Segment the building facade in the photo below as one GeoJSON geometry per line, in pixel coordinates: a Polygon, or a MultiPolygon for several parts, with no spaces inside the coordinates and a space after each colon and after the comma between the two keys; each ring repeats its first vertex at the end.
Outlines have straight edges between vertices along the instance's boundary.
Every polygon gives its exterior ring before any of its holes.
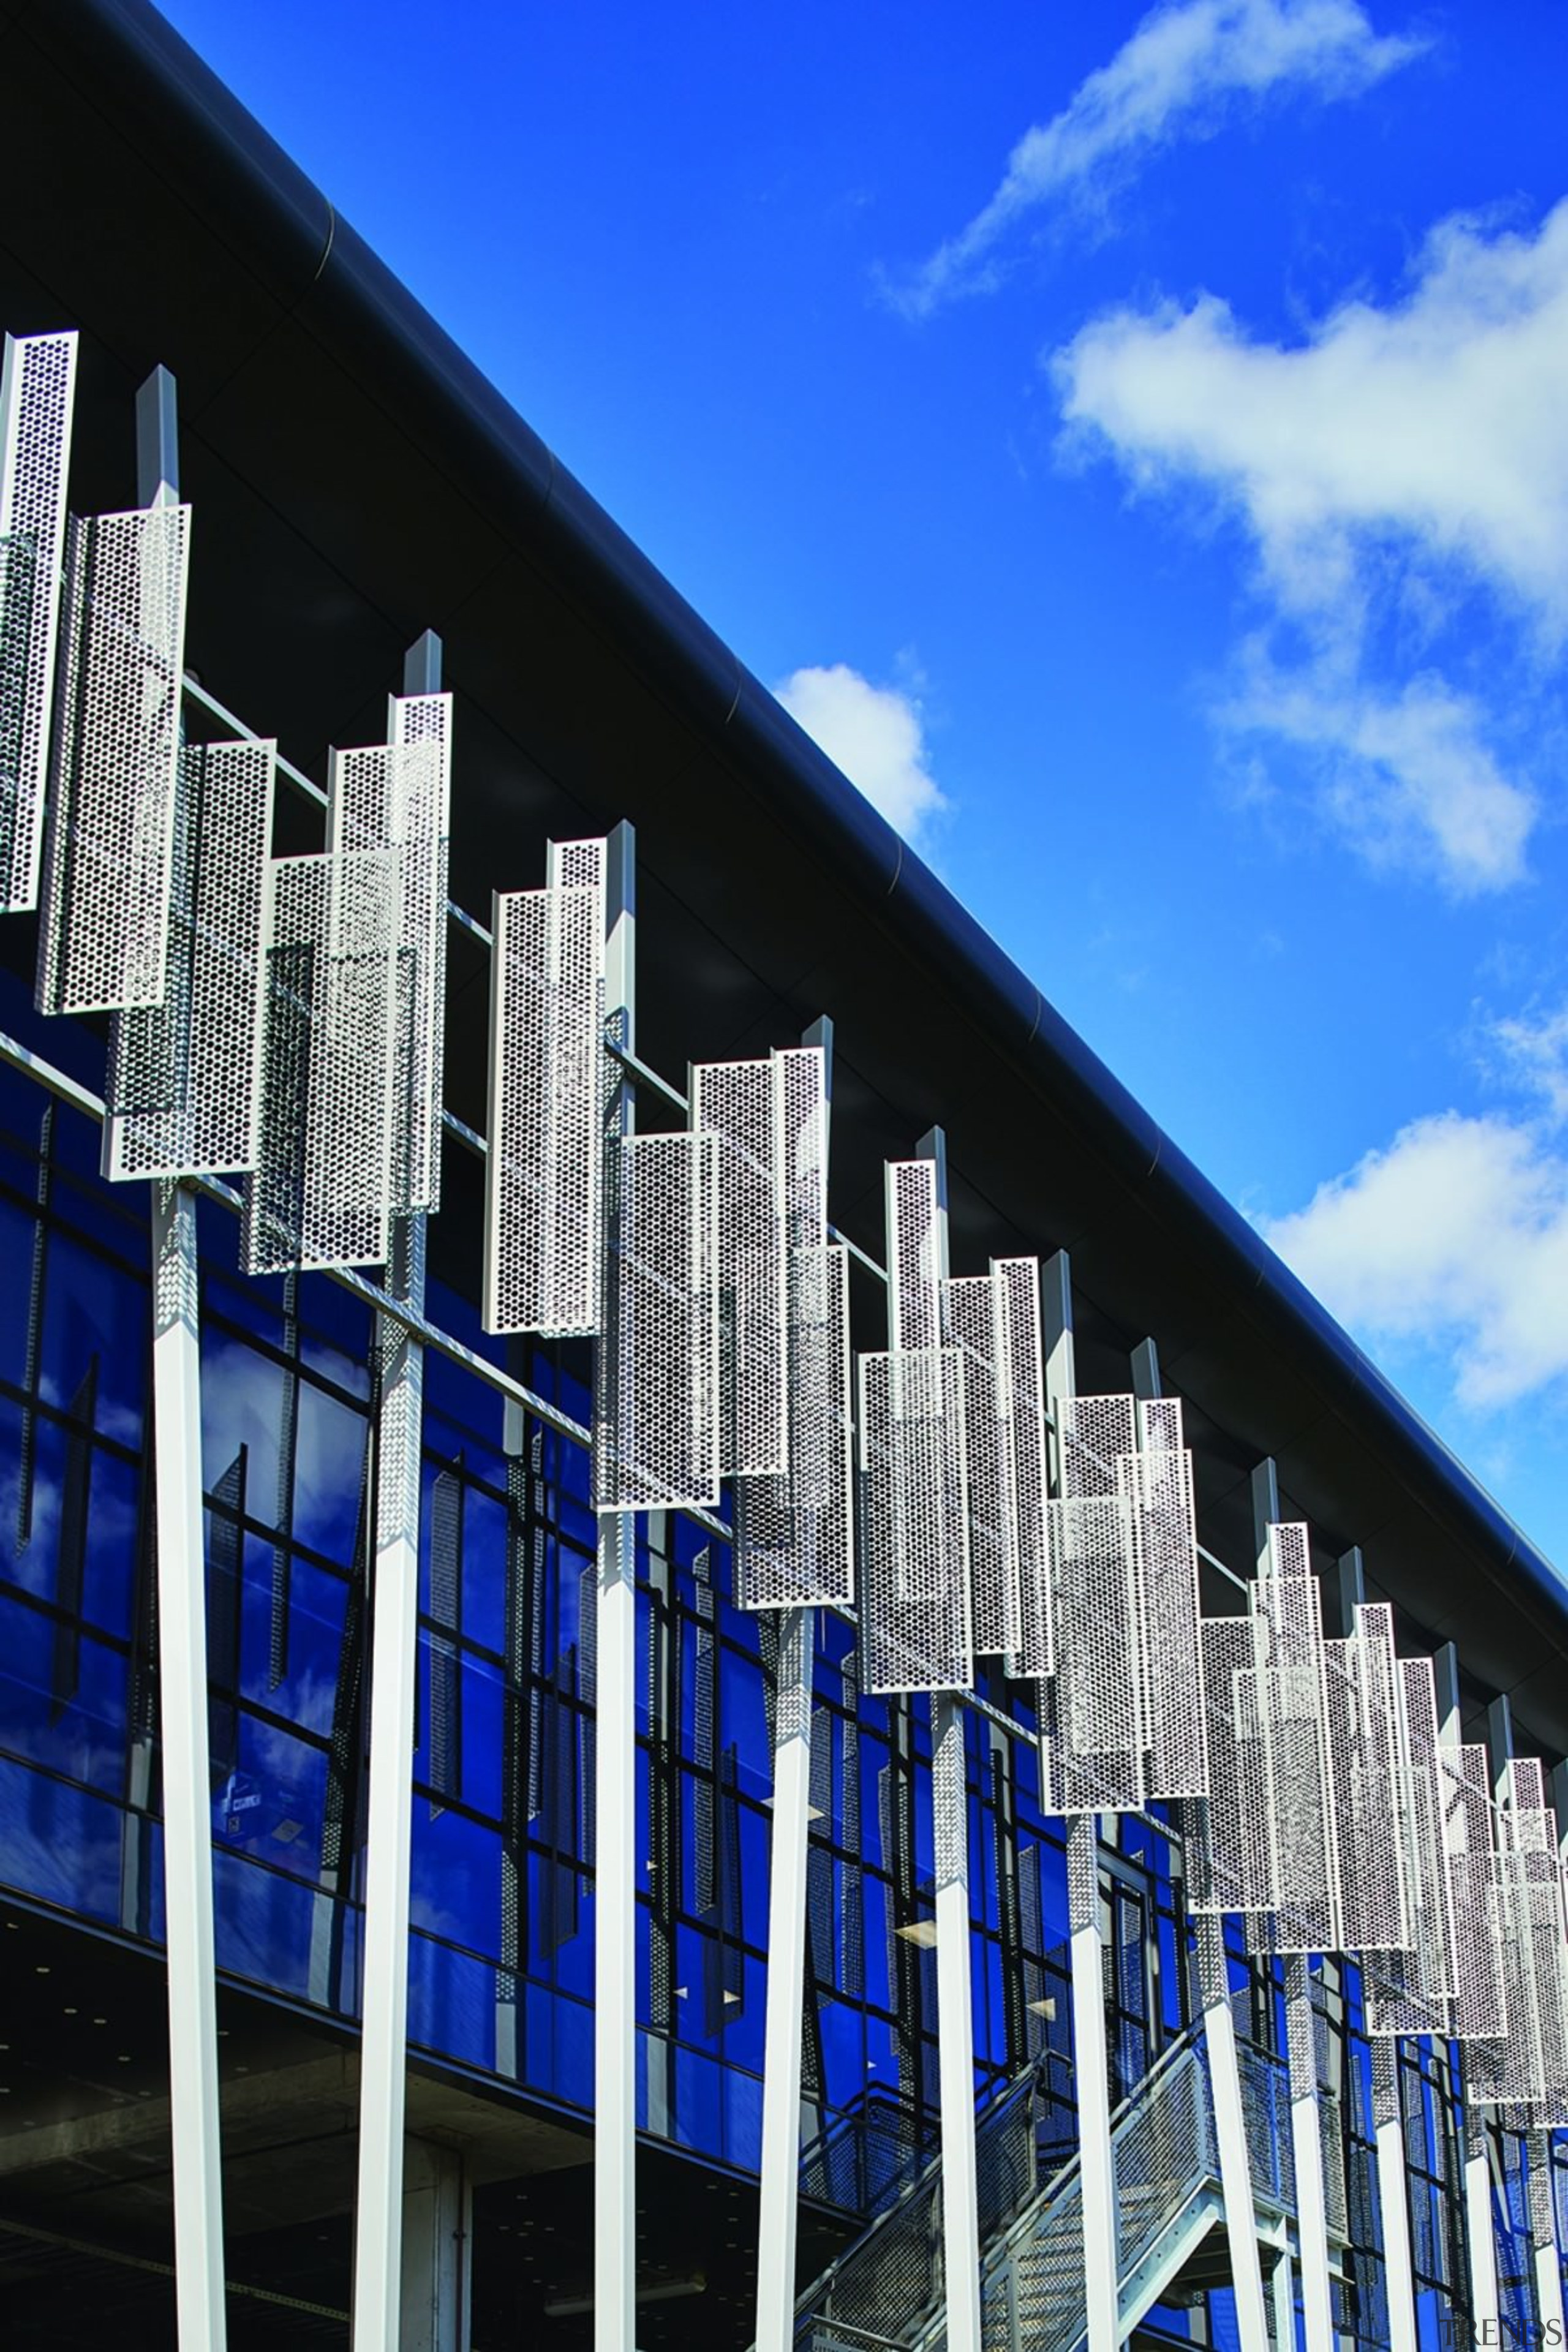
{"type": "Polygon", "coordinates": [[[1461,2336],[1561,2338],[1568,2189],[1568,1984],[1559,1819],[1568,1831],[1568,1602],[1559,1580],[1288,1275],[155,16],[135,0],[0,0],[1,115],[21,205],[0,234],[0,1459],[1,2278],[18,2344],[575,2346],[1108,2352],[1121,2343],[1430,2348],[1461,2336]]]}

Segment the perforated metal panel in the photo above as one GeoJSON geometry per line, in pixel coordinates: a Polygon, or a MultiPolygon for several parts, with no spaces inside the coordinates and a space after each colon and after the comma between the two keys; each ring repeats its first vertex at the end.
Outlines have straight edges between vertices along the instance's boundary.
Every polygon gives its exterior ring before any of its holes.
{"type": "Polygon", "coordinates": [[[777,1050],[773,1057],[778,1072],[785,1213],[788,1242],[792,1247],[820,1248],[827,1244],[828,1108],[826,1055],[820,1045],[777,1050]]]}
{"type": "Polygon", "coordinates": [[[1509,1947],[1509,2002],[1510,2081],[1496,2103],[1505,2105],[1530,2105],[1550,2119],[1568,2106],[1568,1991],[1555,1817],[1547,1805],[1541,1761],[1531,1757],[1511,1761],[1501,1822],[1511,1896],[1512,1931],[1509,1947]]]}
{"type": "Polygon", "coordinates": [[[1206,1717],[1194,1699],[1202,1680],[1199,1593],[1192,1459],[1184,1444],[1179,1400],[1145,1401],[1140,1407],[1142,1450],[1124,1460],[1123,1474],[1131,1514],[1136,1609],[1144,1657],[1148,1792],[1160,1797],[1198,1797],[1208,1793],[1206,1717]]]}
{"type": "Polygon", "coordinates": [[[1466,2041],[1500,2038],[1507,2030],[1506,1993],[1497,1891],[1496,1848],[1488,1755],[1484,1746],[1469,1744],[1438,1748],[1444,1849],[1447,1863],[1454,1937],[1453,1965],[1454,1993],[1449,2022],[1454,2035],[1466,2041]]]}
{"type": "Polygon", "coordinates": [[[718,1319],[716,1308],[717,1146],[713,1137],[688,1132],[621,1138],[612,1147],[605,1170],[613,1191],[605,1207],[613,1246],[608,1264],[605,1339],[595,1399],[595,1502],[601,1512],[714,1503],[719,1497],[718,1319]]]}
{"type": "Polygon", "coordinates": [[[1258,1667],[1258,1630],[1253,1616],[1205,1618],[1202,1622],[1203,1688],[1210,1780],[1207,1882],[1193,1900],[1196,1912],[1268,1912],[1275,1899],[1274,1843],[1265,1828],[1270,1805],[1268,1739],[1258,1667]]]}
{"type": "Polygon", "coordinates": [[[865,1688],[873,1692],[967,1688],[973,1675],[962,1364],[956,1350],[930,1349],[859,1357],[861,1644],[865,1688]]]}
{"type": "Polygon", "coordinates": [[[1049,1809],[1068,1814],[1121,1809],[1144,1801],[1147,1720],[1131,1503],[1123,1465],[1134,1447],[1134,1403],[1129,1395],[1055,1398],[1060,1493],[1047,1508],[1055,1676],[1042,1690],[1042,1773],[1049,1809]]]}
{"type": "Polygon", "coordinates": [[[934,1160],[923,1159],[886,1164],[886,1218],[889,1255],[889,1336],[890,1351],[938,1349],[941,1342],[942,1221],[939,1206],[937,1165],[934,1160]]]}
{"type": "MultiPolygon", "coordinates": [[[[1319,1590],[1311,1574],[1275,1568],[1253,1587],[1254,1610],[1258,1627],[1260,1678],[1269,1773],[1269,1803],[1264,1823],[1273,1844],[1274,1909],[1272,1945],[1279,1952],[1321,1952],[1339,1946],[1336,1833],[1327,1738],[1327,1705],[1319,1590]]],[[[1300,1559],[1306,1556],[1305,1528],[1274,1528],[1269,1530],[1272,1561],[1300,1559]]]]}
{"type": "Polygon", "coordinates": [[[854,1590],[854,1459],[847,1251],[837,1244],[791,1250],[789,1302],[791,1467],[784,1476],[739,1479],[736,1486],[736,1599],[740,1606],[754,1609],[848,1603],[854,1590]]]}
{"type": "Polygon", "coordinates": [[[67,607],[58,732],[47,821],[37,992],[39,1011],[55,1013],[158,1004],[165,983],[190,524],[190,508],[172,505],[72,522],[68,532],[67,607]]]}
{"type": "Polygon", "coordinates": [[[78,348],[78,335],[67,333],[6,339],[0,375],[0,912],[35,908],[38,895],[61,571],[67,520],[66,497],[78,348]]]}
{"type": "Polygon", "coordinates": [[[1116,1495],[1119,1490],[1118,1464],[1135,1448],[1135,1403],[1131,1394],[1066,1396],[1056,1400],[1059,1463],[1059,1494],[1066,1498],[1116,1495]]]}
{"type": "Polygon", "coordinates": [[[1407,1944],[1409,1928],[1397,1798],[1398,1717],[1392,1611],[1384,1604],[1361,1604],[1352,1636],[1324,1643],[1329,1748],[1332,1769],[1342,1944],[1351,1952],[1401,1949],[1407,1944]]]}
{"type": "Polygon", "coordinates": [[[248,1273],[384,1263],[393,1185],[394,1099],[398,1012],[397,952],[402,914],[400,866],[395,852],[286,858],[269,866],[262,931],[267,966],[261,1149],[256,1171],[247,1182],[242,1246],[248,1273]]]}
{"type": "Polygon", "coordinates": [[[162,1004],[116,1013],[110,1030],[102,1170],[111,1179],[247,1171],[256,1167],[260,1147],[264,976],[262,922],[271,833],[276,746],[270,742],[236,741],[184,749],[176,799],[168,961],[162,1004]]]}
{"type": "Polygon", "coordinates": [[[693,1129],[716,1139],[718,1179],[718,1276],[721,1335],[720,1444],[721,1474],[727,1476],[784,1473],[789,1458],[788,1257],[784,1168],[784,1073],[777,1059],[695,1065],[691,1070],[690,1118],[693,1129]]]}
{"type": "Polygon", "coordinates": [[[994,1275],[945,1281],[941,1291],[945,1340],[960,1357],[963,1387],[973,1632],[975,1651],[984,1654],[1012,1654],[1018,1647],[1022,1628],[1016,1564],[1016,1541],[1003,1345],[1001,1286],[994,1275]]]}
{"type": "Polygon", "coordinates": [[[1365,1967],[1367,2031],[1375,2033],[1447,2032],[1453,1989],[1451,1900],[1443,1832],[1435,1684],[1430,1659],[1405,1659],[1398,1662],[1400,1741],[1399,1796],[1412,1942],[1408,1952],[1369,1956],[1365,1967]]]}
{"type": "Polygon", "coordinates": [[[434,694],[390,699],[388,744],[335,752],[330,780],[327,847],[333,852],[397,851],[400,863],[398,1101],[393,1160],[394,1208],[404,1214],[439,1206],[450,777],[451,696],[434,694]]]}
{"type": "Polygon", "coordinates": [[[1049,1474],[1045,1414],[1038,1259],[1015,1257],[993,1261],[993,1277],[999,1288],[1000,1356],[1004,1384],[1004,1416],[1019,1622],[1016,1664],[1021,1675],[1042,1676],[1053,1671],[1053,1635],[1047,1504],[1049,1474]]]}
{"type": "Polygon", "coordinates": [[[485,1328],[496,1332],[587,1333],[598,1328],[602,1245],[602,1125],[607,1080],[603,1036],[605,843],[593,840],[551,846],[550,885],[545,890],[497,895],[494,903],[483,1295],[485,1328]]]}

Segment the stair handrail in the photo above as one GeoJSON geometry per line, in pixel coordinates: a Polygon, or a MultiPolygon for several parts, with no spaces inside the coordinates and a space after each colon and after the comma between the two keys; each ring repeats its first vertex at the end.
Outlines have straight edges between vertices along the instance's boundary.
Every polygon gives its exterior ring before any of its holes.
{"type": "MultiPolygon", "coordinates": [[[[1071,2192],[1080,2171],[1080,2153],[1076,2150],[1039,2189],[1025,2209],[981,2250],[981,2286],[1011,2259],[1017,2247],[1037,2231],[1043,2216],[1071,2192]]],[[[1176,2065],[1190,2059],[1196,2063],[1203,2039],[1202,2020],[1195,2020],[1167,2045],[1131,2091],[1113,2108],[1110,2123],[1113,2164],[1116,2143],[1160,2091],[1176,2065]]],[[[909,2352],[925,2352],[945,2326],[945,2315],[940,2309],[930,2316],[910,2346],[909,2352]]],[[[1191,2204],[1194,2182],[1171,2218],[1177,2219],[1191,2204]]]]}
{"type": "MultiPolygon", "coordinates": [[[[868,2223],[796,2299],[795,2315],[797,2324],[831,2294],[834,2282],[872,2241],[889,2230],[921,2190],[941,2178],[940,2147],[900,2190],[897,2198],[872,2216],[868,2223]]],[[[1039,2063],[1037,2059],[1021,2070],[977,2118],[976,2132],[999,2129],[1004,2116],[1034,2095],[1038,2084],[1039,2063]]]]}

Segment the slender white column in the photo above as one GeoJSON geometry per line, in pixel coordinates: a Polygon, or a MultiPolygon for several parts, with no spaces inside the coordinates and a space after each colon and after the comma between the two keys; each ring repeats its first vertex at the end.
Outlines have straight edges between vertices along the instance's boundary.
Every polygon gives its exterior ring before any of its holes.
{"type": "Polygon", "coordinates": [[[1483,2110],[1471,2106],[1467,2092],[1465,2186],[1465,2214],[1471,2277],[1471,2315],[1474,2341],[1479,2345],[1500,2343],[1500,2306],[1497,2269],[1490,2160],[1483,2110]]]}
{"type": "Polygon", "coordinates": [[[1528,2145],[1530,2216],[1541,2345],[1560,2349],[1564,2344],[1564,2310],[1563,2286],[1563,2262],[1557,2242],[1553,2188],[1550,2168],[1550,2133],[1539,2128],[1530,2131],[1528,2145]]]}
{"type": "Polygon", "coordinates": [[[936,1868],[936,1960],[944,2279],[947,2352],[982,2352],[968,1858],[967,1801],[963,1711],[956,1698],[942,1694],[932,1700],[934,1847],[936,1868]]]}
{"type": "Polygon", "coordinates": [[[405,2147],[403,2231],[403,2313],[398,2352],[468,2352],[468,2315],[471,2308],[472,2195],[460,2153],[417,2139],[410,2139],[405,2147]]]}
{"type": "Polygon", "coordinates": [[[800,2092],[803,1982],[810,1808],[811,1727],[811,1646],[815,1612],[801,1607],[780,1612],[775,1722],[755,2341],[756,2352],[792,2352],[801,2129],[800,2092]]]}
{"type": "MultiPolygon", "coordinates": [[[[1232,2009],[1222,1920],[1206,1915],[1196,1921],[1198,1978],[1223,2202],[1225,2207],[1241,2352],[1268,2352],[1268,2323],[1257,2228],[1257,2212],[1238,2052],[1232,2009]]],[[[1189,1872],[1199,1879],[1206,1873],[1208,1825],[1206,1800],[1192,1800],[1182,1809],[1189,1872]]],[[[1132,1352],[1133,1391],[1142,1401],[1158,1398],[1163,1392],[1156,1345],[1148,1338],[1132,1352]]]]}
{"type": "Polygon", "coordinates": [[[1287,2021],[1290,2099],[1290,2129],[1295,2181],[1302,2302],[1307,2352],[1334,2352],[1328,2242],[1326,2195],[1315,2041],[1316,2032],[1305,1956],[1294,1955],[1287,1962],[1287,2021]]]}
{"type": "Polygon", "coordinates": [[[1376,2166],[1391,2352],[1417,2352],[1418,2340],[1403,2116],[1396,2042],[1387,2037],[1374,2037],[1371,2044],[1376,2166]]]}
{"type": "Polygon", "coordinates": [[[153,1186],[153,1425],[158,1565],[159,1696],[163,1767],[164,1866],[177,2316],[180,2352],[223,2352],[226,2329],[211,1839],[195,1202],[191,1193],[174,1184],[153,1186]]]}
{"type": "MultiPolygon", "coordinates": [[[[355,2352],[395,2352],[399,2335],[406,2049],[407,1969],[418,1576],[419,1478],[423,1382],[423,1348],[384,1315],[377,1319],[382,1389],[375,1433],[376,1544],[374,1565],[363,2012],[353,2333],[355,2352]]],[[[422,1307],[424,1285],[424,1219],[395,1220],[396,1254],[404,1262],[388,1267],[388,1281],[400,1299],[422,1307]]]]}
{"type": "MultiPolygon", "coordinates": [[[[1076,1816],[1068,1822],[1070,1998],[1073,2024],[1085,2277],[1088,2352],[1116,2352],[1120,2338],[1118,2206],[1110,2127],[1110,2077],[1099,1895],[1099,1816],[1076,1816]]],[[[1054,1424],[1059,1427],[1059,1399],[1076,1392],[1070,1265],[1066,1252],[1058,1252],[1042,1269],[1042,1314],[1047,1396],[1054,1424]]],[[[1054,1486],[1059,1494],[1061,1478],[1059,1444],[1052,1435],[1054,1486]]]]}
{"type": "Polygon", "coordinates": [[[1296,2343],[1295,2305],[1293,2267],[1289,2252],[1281,2250],[1271,2274],[1270,2285],[1273,2303],[1276,2347],[1292,2352],[1296,2343]]]}
{"type": "Polygon", "coordinates": [[[1068,1824],[1068,1866],[1070,1932],[1070,1986],[1079,2133],[1079,2161],[1089,2352],[1115,2352],[1120,2341],[1118,2205],[1110,2129],[1110,2082],[1099,1909],[1098,1819],[1078,1815],[1068,1824]]]}
{"type": "MultiPolygon", "coordinates": [[[[359,2126],[352,2332],[354,2352],[396,2352],[401,2326],[408,1952],[415,1735],[424,1347],[390,1316],[375,1319],[380,1396],[374,1432],[375,1542],[371,1594],[372,1638],[359,2126]]],[[[392,1297],[422,1312],[425,1304],[426,1219],[417,1213],[393,1216],[386,1284],[392,1297]]],[[[413,695],[439,688],[441,642],[428,631],[405,657],[404,691],[413,695]]]]}
{"type": "MultiPolygon", "coordinates": [[[[636,2237],[635,2177],[637,2049],[636,2021],[636,1518],[630,1513],[600,1516],[597,1566],[595,1904],[595,2352],[635,2352],[636,2237]]],[[[634,836],[625,823],[610,835],[606,898],[606,1022],[610,1036],[628,1053],[635,1045],[635,941],[634,836]]],[[[607,1141],[632,1132],[633,1089],[614,1072],[606,1123],[607,1141]]],[[[605,1193],[612,1217],[618,1189],[610,1183],[605,1193]]]]}
{"type": "MultiPolygon", "coordinates": [[[[1206,1916],[1197,1922],[1199,1971],[1222,2193],[1225,2206],[1241,2352],[1268,2352],[1268,2326],[1257,2227],[1256,2205],[1234,2015],[1230,2005],[1222,1921],[1206,1916]]],[[[1189,1834],[1201,1838],[1207,1832],[1201,1801],[1188,1807],[1189,1834]]]]}

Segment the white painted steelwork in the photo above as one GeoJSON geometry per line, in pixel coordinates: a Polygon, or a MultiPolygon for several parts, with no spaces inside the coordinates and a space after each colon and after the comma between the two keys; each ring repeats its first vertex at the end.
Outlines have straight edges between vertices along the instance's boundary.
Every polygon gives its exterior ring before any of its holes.
{"type": "Polygon", "coordinates": [[[119,1011],[110,1022],[102,1171],[110,1180],[250,1171],[260,1153],[265,982],[262,934],[273,810],[276,744],[241,740],[184,748],[176,798],[171,909],[164,990],[160,1004],[119,1011]]]}
{"type": "Polygon", "coordinates": [[[689,1116],[693,1130],[714,1138],[716,1181],[715,1268],[721,1330],[719,1416],[721,1475],[784,1475],[789,1466],[788,1218],[785,1200],[784,1074],[776,1056],[694,1066],[690,1073],[689,1116]]]}
{"type": "Polygon", "coordinates": [[[713,1136],[689,1132],[625,1136],[611,1144],[608,1161],[608,1277],[601,1374],[595,1391],[595,1505],[602,1513],[715,1504],[720,1488],[719,1339],[716,1269],[718,1147],[713,1136]]]}
{"type": "Polygon", "coordinates": [[[205,1555],[202,1498],[199,1293],[195,1199],[184,1188],[159,1183],[153,1190],[153,1442],[157,1547],[159,1696],[163,1766],[164,1903],[168,1982],[171,2121],[175,2243],[175,2288],[181,2352],[223,2352],[226,2336],[207,1696],[205,1555]]]}
{"type": "Polygon", "coordinates": [[[329,853],[388,852],[397,856],[399,893],[394,1142],[388,1209],[403,1214],[439,1207],[452,698],[447,693],[391,697],[387,743],[333,752],[329,793],[327,842],[329,853]]]}
{"type": "Polygon", "coordinates": [[[916,1348],[859,1357],[861,1652],[863,1687],[881,1693],[965,1689],[973,1678],[968,1588],[968,1531],[962,1364],[956,1349],[916,1348]]]}
{"type": "Polygon", "coordinates": [[[550,845],[546,888],[499,895],[494,898],[489,1016],[489,1148],[486,1160],[483,1321],[489,1331],[585,1335],[599,1328],[603,1244],[603,1121],[606,1069],[604,1053],[606,844],[599,839],[550,845]]]}
{"type": "Polygon", "coordinates": [[[67,619],[61,661],[60,720],[52,770],[40,909],[37,1003],[48,1014],[160,1004],[166,980],[191,510],[186,505],[163,504],[70,523],[67,537],[67,619]]]}
{"type": "Polygon", "coordinates": [[[23,911],[37,905],[49,756],[62,561],[67,531],[67,494],[79,339],[75,331],[5,339],[0,373],[0,911],[23,911]]]}
{"type": "Polygon", "coordinates": [[[247,1273],[384,1264],[388,1255],[394,1179],[398,1030],[397,950],[403,913],[399,853],[365,852],[281,858],[269,867],[263,937],[268,964],[261,1150],[258,1169],[247,1181],[242,1247],[247,1273]]]}

